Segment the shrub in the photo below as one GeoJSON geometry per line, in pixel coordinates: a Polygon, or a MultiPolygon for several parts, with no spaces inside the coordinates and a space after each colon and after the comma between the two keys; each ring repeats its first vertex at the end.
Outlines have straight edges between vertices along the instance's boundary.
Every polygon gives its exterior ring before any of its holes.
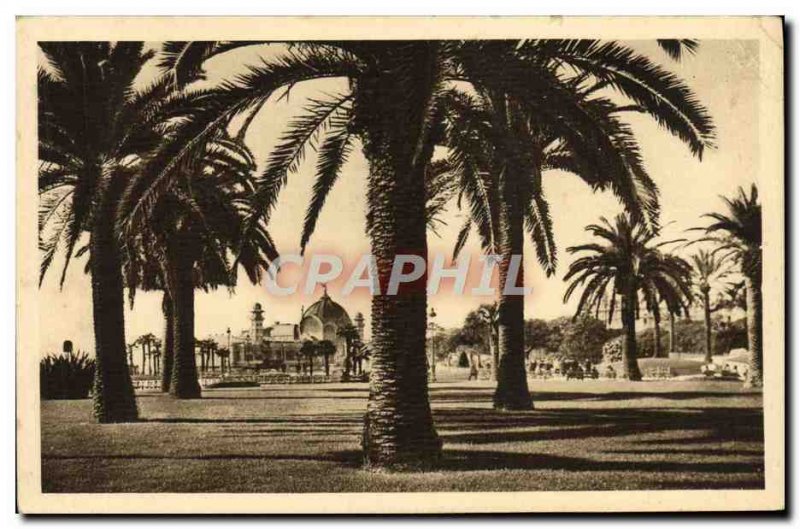
{"type": "Polygon", "coordinates": [[[603,363],[614,363],[622,361],[624,335],[620,335],[607,341],[602,348],[602,359],[603,363]]]}
{"type": "Polygon", "coordinates": [[[95,367],[95,361],[82,352],[77,354],[66,356],[50,354],[40,361],[40,388],[41,398],[45,400],[58,399],[83,399],[88,398],[93,382],[95,367]]]}
{"type": "Polygon", "coordinates": [[[461,351],[459,357],[457,366],[461,368],[465,368],[469,367],[469,359],[466,353],[467,352],[461,351]]]}

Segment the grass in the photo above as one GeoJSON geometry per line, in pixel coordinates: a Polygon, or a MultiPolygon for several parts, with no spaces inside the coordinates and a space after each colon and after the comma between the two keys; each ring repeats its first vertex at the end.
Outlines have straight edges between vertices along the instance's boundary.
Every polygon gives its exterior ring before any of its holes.
{"type": "Polygon", "coordinates": [[[42,403],[42,471],[44,492],[258,492],[582,490],[762,488],[764,484],[762,411],[761,393],[742,390],[740,383],[710,381],[633,383],[620,380],[534,381],[535,412],[496,412],[491,409],[491,383],[453,381],[433,384],[431,395],[437,428],[444,442],[444,456],[439,470],[421,473],[375,473],[359,468],[360,423],[366,405],[367,385],[358,383],[309,386],[272,386],[262,389],[207,389],[202,400],[176,401],[157,393],[140,394],[141,423],[100,425],[90,422],[90,401],[47,401],[42,403]]]}

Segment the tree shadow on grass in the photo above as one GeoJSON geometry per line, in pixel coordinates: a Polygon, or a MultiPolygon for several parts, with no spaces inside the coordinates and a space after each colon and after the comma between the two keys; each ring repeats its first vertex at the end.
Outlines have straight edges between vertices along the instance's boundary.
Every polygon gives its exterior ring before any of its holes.
{"type": "Polygon", "coordinates": [[[497,451],[445,450],[444,456],[439,466],[442,470],[457,471],[506,470],[536,470],[586,472],[617,472],[686,473],[764,473],[763,463],[753,462],[726,461],[722,462],[690,461],[605,460],[546,454],[532,454],[497,451]]]}
{"type": "Polygon", "coordinates": [[[756,396],[761,395],[760,391],[741,390],[737,388],[736,390],[711,392],[707,391],[688,391],[616,392],[531,392],[534,402],[577,400],[590,401],[617,401],[624,400],[629,401],[639,399],[653,398],[676,401],[685,400],[700,400],[708,398],[738,398],[756,396]]]}
{"type": "Polygon", "coordinates": [[[282,416],[269,418],[239,417],[174,417],[142,418],[139,422],[154,423],[177,424],[262,424],[287,425],[330,426],[359,424],[362,419],[362,415],[331,415],[310,415],[282,416]]]}
{"type": "Polygon", "coordinates": [[[721,408],[697,408],[676,410],[624,408],[595,410],[575,409],[561,409],[511,414],[485,412],[481,413],[467,413],[463,410],[439,410],[435,413],[437,428],[447,443],[487,444],[507,442],[530,442],[548,440],[602,438],[676,431],[698,431],[704,434],[708,442],[745,441],[763,441],[763,420],[761,410],[721,408]]]}

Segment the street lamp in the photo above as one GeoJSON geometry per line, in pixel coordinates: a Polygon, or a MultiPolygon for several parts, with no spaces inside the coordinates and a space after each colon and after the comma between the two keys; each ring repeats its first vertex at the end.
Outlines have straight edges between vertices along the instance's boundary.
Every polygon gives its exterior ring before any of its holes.
{"type": "Polygon", "coordinates": [[[432,306],[429,314],[431,334],[431,352],[430,367],[431,381],[436,383],[436,369],[435,344],[435,335],[436,325],[434,321],[437,315],[433,307],[432,306]]]}
{"type": "Polygon", "coordinates": [[[228,327],[226,333],[227,331],[227,346],[229,357],[228,362],[228,366],[230,372],[231,365],[230,363],[233,354],[231,344],[231,331],[230,327],[228,327]]]}

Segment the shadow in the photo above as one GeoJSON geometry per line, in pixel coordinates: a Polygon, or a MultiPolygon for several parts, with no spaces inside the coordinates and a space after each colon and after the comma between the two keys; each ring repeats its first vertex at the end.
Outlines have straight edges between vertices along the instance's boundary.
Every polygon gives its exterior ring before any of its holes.
{"type": "MultiPolygon", "coordinates": [[[[477,410],[470,413],[460,410],[436,410],[434,414],[437,422],[437,428],[447,443],[483,444],[568,439],[585,439],[595,437],[613,437],[678,431],[702,433],[707,442],[746,441],[763,441],[763,425],[761,410],[721,408],[684,408],[680,410],[620,408],[596,410],[586,409],[561,409],[516,413],[503,413],[477,410]],[[462,430],[477,430],[472,432],[462,430]]],[[[661,440],[652,440],[654,444],[665,443],[661,440]]],[[[680,442],[690,442],[684,436],[680,442]]]]}
{"type": "Polygon", "coordinates": [[[172,417],[158,418],[143,418],[138,422],[153,423],[178,424],[186,423],[187,424],[268,424],[285,425],[289,424],[315,426],[361,425],[362,415],[337,417],[325,415],[326,416],[295,416],[276,418],[176,418],[172,417]]]}
{"type": "Polygon", "coordinates": [[[532,392],[534,402],[577,400],[606,401],[614,401],[653,398],[675,401],[714,398],[738,398],[761,394],[760,390],[746,390],[742,389],[728,392],[681,391],[673,392],[623,392],[593,393],[563,392],[541,393],[532,392]]]}
{"type": "Polygon", "coordinates": [[[183,461],[246,460],[274,460],[328,462],[355,466],[361,462],[361,453],[354,451],[340,451],[321,454],[215,454],[178,455],[146,454],[91,454],[69,455],[43,455],[42,460],[126,460],[130,461],[145,460],[183,461]]]}
{"type": "Polygon", "coordinates": [[[201,400],[259,400],[322,400],[326,399],[341,400],[355,400],[366,401],[368,395],[360,396],[346,396],[334,395],[312,394],[301,396],[286,395],[264,396],[242,396],[238,395],[225,397],[226,396],[203,396],[201,400]]]}
{"type": "Polygon", "coordinates": [[[603,460],[561,456],[546,454],[530,454],[496,451],[446,450],[440,465],[440,469],[452,471],[508,470],[538,470],[584,472],[618,472],[689,473],[764,473],[763,463],[734,462],[730,461],[722,462],[649,461],[625,460],[603,460]]]}
{"type": "MultiPolygon", "coordinates": [[[[722,449],[708,449],[704,448],[690,449],[659,448],[654,450],[641,450],[635,449],[613,450],[605,451],[605,453],[612,454],[651,455],[692,455],[715,456],[754,456],[763,457],[764,453],[763,450],[731,449],[732,450],[722,449]]],[[[691,439],[684,439],[684,442],[691,442],[691,439]]]]}

